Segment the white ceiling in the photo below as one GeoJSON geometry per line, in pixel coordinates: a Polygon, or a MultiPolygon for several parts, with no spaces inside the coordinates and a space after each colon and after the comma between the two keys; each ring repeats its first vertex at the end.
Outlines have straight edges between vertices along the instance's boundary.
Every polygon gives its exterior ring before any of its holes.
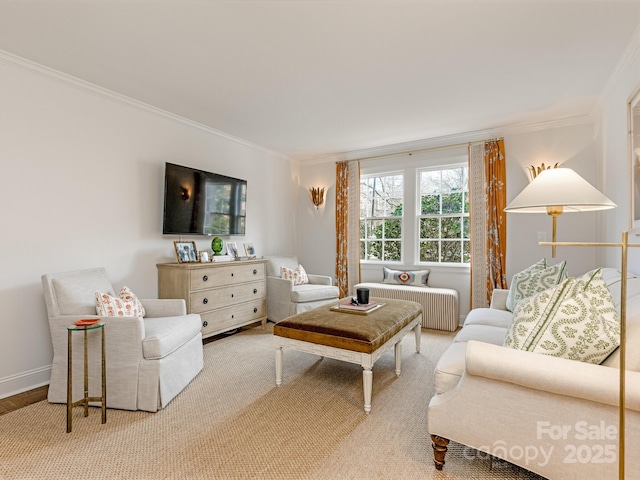
{"type": "Polygon", "coordinates": [[[125,1],[0,0],[0,49],[299,160],[305,160],[346,152],[511,126],[533,124],[591,114],[632,39],[640,18],[640,1],[573,0],[273,1],[125,1]]]}

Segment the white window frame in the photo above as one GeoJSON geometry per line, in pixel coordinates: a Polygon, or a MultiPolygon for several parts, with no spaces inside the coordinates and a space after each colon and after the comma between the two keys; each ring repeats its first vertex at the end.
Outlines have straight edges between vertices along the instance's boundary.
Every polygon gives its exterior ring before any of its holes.
{"type": "Polygon", "coordinates": [[[430,168],[447,168],[457,165],[463,165],[468,167],[468,152],[466,147],[441,150],[429,150],[365,160],[360,163],[361,177],[402,173],[404,177],[404,185],[402,243],[401,261],[397,262],[393,261],[360,259],[360,264],[366,267],[378,265],[402,266],[406,268],[427,266],[428,267],[441,267],[445,269],[469,269],[469,263],[419,262],[419,224],[417,218],[420,213],[418,208],[419,202],[419,170],[430,168]]]}

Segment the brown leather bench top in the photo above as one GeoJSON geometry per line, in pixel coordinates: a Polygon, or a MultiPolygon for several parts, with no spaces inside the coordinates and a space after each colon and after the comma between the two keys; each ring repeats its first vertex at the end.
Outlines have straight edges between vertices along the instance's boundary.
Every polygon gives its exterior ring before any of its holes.
{"type": "Polygon", "coordinates": [[[289,317],[275,324],[273,333],[277,336],[358,352],[371,354],[422,313],[422,308],[419,303],[410,301],[386,299],[374,299],[386,305],[366,315],[361,315],[332,311],[333,304],[321,307],[289,317]]]}

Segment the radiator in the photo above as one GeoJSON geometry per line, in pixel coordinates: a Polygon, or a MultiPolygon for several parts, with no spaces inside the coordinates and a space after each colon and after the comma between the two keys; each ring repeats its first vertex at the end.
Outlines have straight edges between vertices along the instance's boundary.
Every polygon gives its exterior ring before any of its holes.
{"type": "Polygon", "coordinates": [[[362,283],[354,286],[354,293],[356,288],[369,288],[371,297],[405,300],[420,303],[423,309],[422,320],[422,327],[432,329],[454,331],[459,327],[459,295],[456,289],[428,287],[418,287],[377,283],[362,283]]]}

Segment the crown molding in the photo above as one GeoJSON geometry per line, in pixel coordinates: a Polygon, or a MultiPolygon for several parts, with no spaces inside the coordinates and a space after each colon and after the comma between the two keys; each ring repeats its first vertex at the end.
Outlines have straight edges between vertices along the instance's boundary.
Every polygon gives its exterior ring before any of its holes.
{"type": "Polygon", "coordinates": [[[0,63],[55,82],[61,83],[92,94],[111,99],[188,126],[204,131],[208,133],[247,147],[291,161],[295,160],[279,152],[274,151],[265,147],[215,129],[203,124],[179,115],[94,84],[62,72],[15,55],[0,49],[0,63]]]}
{"type": "Polygon", "coordinates": [[[471,143],[493,138],[544,130],[586,124],[595,122],[592,113],[588,114],[540,122],[509,125],[488,129],[465,132],[401,143],[339,153],[298,161],[302,165],[309,165],[363,159],[373,157],[407,153],[414,151],[449,147],[467,143],[471,143]]]}
{"type": "Polygon", "coordinates": [[[640,52],[640,24],[637,25],[624,53],[620,59],[609,79],[605,85],[601,98],[605,97],[622,81],[632,64],[637,58],[640,52]]]}

